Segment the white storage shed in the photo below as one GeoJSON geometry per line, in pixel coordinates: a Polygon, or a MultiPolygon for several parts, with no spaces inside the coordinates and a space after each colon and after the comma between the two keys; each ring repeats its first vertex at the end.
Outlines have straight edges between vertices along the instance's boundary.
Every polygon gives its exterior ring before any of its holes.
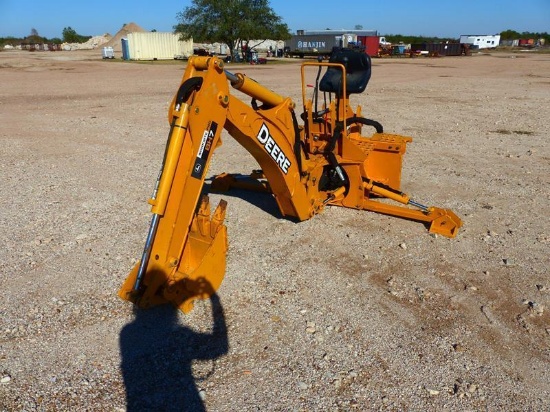
{"type": "Polygon", "coordinates": [[[178,34],[163,32],[132,32],[127,34],[128,48],[128,58],[132,60],[155,60],[184,59],[190,57],[193,53],[193,40],[181,41],[178,34]]]}

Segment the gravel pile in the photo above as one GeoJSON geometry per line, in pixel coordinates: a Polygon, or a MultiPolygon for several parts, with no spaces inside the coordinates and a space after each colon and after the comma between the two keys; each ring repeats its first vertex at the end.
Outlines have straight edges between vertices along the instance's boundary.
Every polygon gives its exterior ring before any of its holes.
{"type": "Polygon", "coordinates": [[[62,43],[61,47],[63,51],[80,50],[89,50],[96,49],[103,46],[111,40],[112,36],[108,34],[97,36],[93,36],[87,41],[83,43],[62,43]]]}

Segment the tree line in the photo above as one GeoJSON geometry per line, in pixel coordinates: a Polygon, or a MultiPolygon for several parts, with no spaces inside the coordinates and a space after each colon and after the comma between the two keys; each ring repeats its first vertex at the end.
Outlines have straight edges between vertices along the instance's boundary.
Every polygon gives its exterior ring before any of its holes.
{"type": "MultiPolygon", "coordinates": [[[[434,43],[451,42],[455,43],[459,41],[459,38],[448,38],[446,37],[442,38],[436,37],[416,36],[396,34],[388,34],[383,36],[385,36],[387,41],[393,44],[403,43],[406,44],[434,43]]],[[[545,32],[541,33],[537,32],[524,32],[520,33],[513,30],[507,30],[500,32],[501,40],[536,39],[545,39],[545,44],[550,44],[550,34],[545,32]]]]}
{"type": "Polygon", "coordinates": [[[508,40],[529,39],[533,39],[537,40],[540,39],[544,39],[547,45],[550,41],[550,34],[546,32],[529,32],[525,31],[521,33],[510,29],[500,32],[501,40],[508,40]]]}
{"type": "Polygon", "coordinates": [[[74,43],[84,43],[89,40],[92,36],[79,35],[71,26],[63,28],[61,38],[55,37],[49,39],[40,35],[36,29],[32,28],[29,35],[22,38],[12,37],[0,37],[0,45],[3,46],[7,44],[14,46],[21,44],[51,44],[74,43]]]}

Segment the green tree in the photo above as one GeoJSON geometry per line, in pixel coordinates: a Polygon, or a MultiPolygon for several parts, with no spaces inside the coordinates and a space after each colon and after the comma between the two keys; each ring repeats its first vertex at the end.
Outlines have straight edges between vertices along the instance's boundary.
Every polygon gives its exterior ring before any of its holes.
{"type": "Polygon", "coordinates": [[[251,39],[262,40],[268,39],[281,40],[290,38],[289,28],[271,8],[268,0],[192,0],[192,5],[187,7],[177,15],[178,24],[174,26],[175,32],[180,34],[182,39],[186,40],[191,38],[198,42],[217,42],[224,43],[229,46],[232,59],[234,59],[234,52],[236,47],[243,42],[248,43],[251,39]]]}
{"type": "Polygon", "coordinates": [[[29,43],[34,44],[44,43],[46,39],[40,36],[38,32],[35,28],[31,28],[31,30],[30,35],[26,37],[25,42],[29,43]]]}
{"type": "Polygon", "coordinates": [[[506,30],[500,33],[502,41],[503,40],[515,40],[520,38],[522,36],[517,31],[511,30],[506,30]]]}
{"type": "Polygon", "coordinates": [[[70,43],[74,43],[78,41],[77,40],[78,35],[74,29],[73,29],[69,26],[70,27],[65,27],[62,32],[62,37],[64,42],[70,43]]]}
{"type": "Polygon", "coordinates": [[[70,27],[65,27],[62,32],[62,37],[64,42],[71,43],[83,43],[90,39],[91,37],[92,36],[87,36],[79,35],[74,29],[69,26],[70,27]]]}

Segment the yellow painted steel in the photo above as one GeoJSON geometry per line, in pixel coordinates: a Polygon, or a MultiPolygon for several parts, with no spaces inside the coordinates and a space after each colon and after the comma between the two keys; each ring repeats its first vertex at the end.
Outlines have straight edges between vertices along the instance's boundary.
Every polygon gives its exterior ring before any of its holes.
{"type": "Polygon", "coordinates": [[[227,205],[223,199],[211,215],[208,196],[202,194],[212,155],[221,144],[221,133],[223,128],[255,158],[261,168],[250,176],[248,183],[233,175],[223,174],[212,180],[211,189],[226,190],[236,187],[260,190],[272,193],[282,215],[302,221],[322,212],[327,204],[373,211],[424,222],[431,232],[452,238],[456,236],[463,222],[450,210],[434,207],[425,207],[411,200],[409,196],[400,192],[402,159],[412,138],[384,133],[378,123],[363,118],[361,107],[351,109],[347,92],[322,103],[320,112],[306,96],[305,72],[311,68],[338,67],[342,72],[345,91],[346,68],[340,63],[303,63],[302,68],[302,89],[304,113],[299,116],[294,113],[295,104],[291,98],[281,96],[241,74],[225,73],[223,60],[213,57],[194,57],[189,60],[178,91],[169,109],[170,131],[165,157],[156,192],[150,201],[157,226],[151,225],[151,246],[146,241],[143,263],[138,262],[120,289],[119,296],[143,307],[169,302],[186,312],[192,309],[194,300],[208,297],[218,289],[225,275],[227,244],[227,231],[223,222],[227,205]],[[263,103],[262,107],[251,107],[230,94],[228,80],[234,88],[263,103]],[[362,134],[367,126],[375,126],[377,131],[371,135],[362,134]],[[399,206],[382,202],[379,197],[403,204],[399,206]],[[296,120],[301,117],[305,121],[302,126],[296,120]]]}
{"type": "Polygon", "coordinates": [[[409,204],[410,197],[405,194],[401,193],[396,193],[387,189],[374,185],[373,181],[369,181],[363,183],[364,188],[371,192],[383,197],[385,197],[404,204],[409,204]]]}
{"type": "Polygon", "coordinates": [[[215,291],[222,282],[225,272],[227,244],[227,233],[223,221],[227,204],[222,200],[211,217],[208,196],[200,198],[210,159],[214,151],[220,144],[220,139],[226,117],[227,104],[217,96],[229,96],[228,85],[223,72],[223,63],[217,59],[201,59],[190,59],[179,88],[189,79],[200,78],[201,82],[195,82],[183,95],[188,100],[177,104],[175,97],[169,110],[171,123],[170,134],[157,192],[151,201],[153,214],[160,216],[150,251],[150,258],[146,265],[142,281],[136,286],[141,261],[137,263],[119,292],[119,296],[144,307],[170,302],[185,312],[190,310],[195,299],[204,298],[215,291]]]}
{"type": "Polygon", "coordinates": [[[237,73],[238,81],[231,84],[236,89],[264,103],[266,103],[272,106],[276,106],[282,104],[285,98],[254,81],[242,74],[237,73]]]}
{"type": "Polygon", "coordinates": [[[168,148],[166,153],[166,157],[162,175],[159,184],[158,191],[155,198],[151,198],[149,202],[152,206],[151,212],[163,216],[166,207],[166,203],[168,198],[182,148],[189,119],[189,109],[188,105],[184,103],[180,109],[181,117],[175,119],[172,126],[172,133],[168,148]]]}

